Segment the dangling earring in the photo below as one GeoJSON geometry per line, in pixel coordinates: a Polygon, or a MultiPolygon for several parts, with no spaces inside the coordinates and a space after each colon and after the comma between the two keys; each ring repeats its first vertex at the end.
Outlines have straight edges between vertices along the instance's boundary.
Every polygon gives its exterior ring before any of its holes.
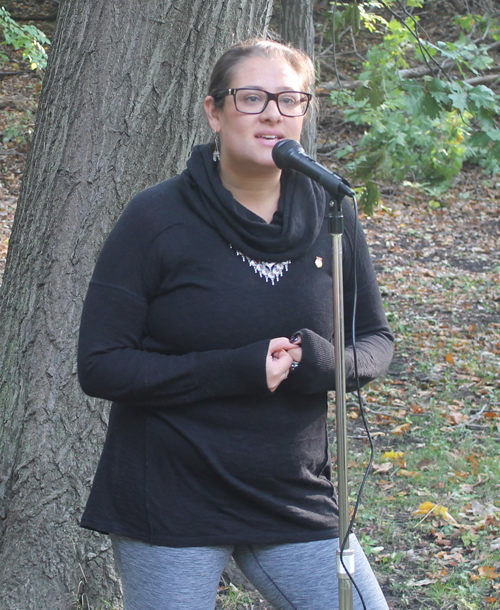
{"type": "Polygon", "coordinates": [[[220,140],[219,133],[215,132],[215,139],[214,143],[213,160],[215,162],[219,162],[220,160],[220,155],[219,144],[220,140]]]}

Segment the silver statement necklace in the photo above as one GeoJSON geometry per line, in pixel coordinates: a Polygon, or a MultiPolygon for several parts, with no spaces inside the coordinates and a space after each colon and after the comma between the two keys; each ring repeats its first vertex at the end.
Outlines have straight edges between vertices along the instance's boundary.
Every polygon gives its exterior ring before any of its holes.
{"type": "Polygon", "coordinates": [[[265,278],[266,282],[270,281],[273,286],[283,275],[287,271],[291,262],[290,260],[281,262],[270,262],[258,261],[251,259],[230,245],[231,249],[233,249],[237,255],[247,262],[261,278],[265,278]]]}

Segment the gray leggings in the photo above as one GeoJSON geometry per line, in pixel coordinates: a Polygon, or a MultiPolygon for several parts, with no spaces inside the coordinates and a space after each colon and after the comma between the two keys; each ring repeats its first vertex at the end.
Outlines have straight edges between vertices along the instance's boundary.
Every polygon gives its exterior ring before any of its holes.
{"type": "MultiPolygon", "coordinates": [[[[114,535],[112,539],[116,565],[122,582],[125,610],[214,610],[219,580],[228,560],[232,555],[244,574],[270,603],[278,610],[338,610],[338,594],[336,570],[336,552],[339,539],[291,544],[269,545],[250,545],[174,548],[151,545],[114,535]]],[[[355,581],[362,593],[367,610],[389,610],[379,585],[355,536],[351,536],[350,545],[355,553],[355,581]]],[[[362,610],[362,605],[358,595],[354,590],[354,610],[362,610]]]]}

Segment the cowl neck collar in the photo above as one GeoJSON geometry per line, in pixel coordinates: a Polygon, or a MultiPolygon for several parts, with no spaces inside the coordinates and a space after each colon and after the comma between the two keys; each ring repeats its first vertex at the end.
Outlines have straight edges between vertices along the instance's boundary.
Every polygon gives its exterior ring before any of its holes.
{"type": "Polygon", "coordinates": [[[278,209],[273,218],[272,223],[268,223],[235,200],[231,192],[223,186],[217,167],[212,158],[213,146],[208,144],[195,146],[187,163],[187,168],[180,176],[182,192],[189,207],[206,222],[215,228],[230,245],[250,258],[260,261],[281,262],[294,259],[303,254],[310,248],[317,238],[324,220],[326,201],[325,190],[306,177],[293,171],[283,172],[281,180],[281,193],[278,209]]]}

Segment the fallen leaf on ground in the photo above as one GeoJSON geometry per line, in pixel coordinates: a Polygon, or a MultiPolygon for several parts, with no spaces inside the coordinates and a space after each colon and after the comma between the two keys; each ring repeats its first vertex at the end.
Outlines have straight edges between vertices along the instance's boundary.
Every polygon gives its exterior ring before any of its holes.
{"type": "Polygon", "coordinates": [[[426,578],[419,581],[414,582],[412,581],[408,582],[409,586],[417,586],[415,587],[423,586],[427,586],[437,581],[433,579],[426,578]]]}
{"type": "Polygon", "coordinates": [[[456,566],[461,563],[464,563],[465,560],[463,555],[458,551],[453,551],[449,553],[445,551],[439,551],[436,556],[444,562],[449,565],[456,566]]]}
{"type": "Polygon", "coordinates": [[[478,570],[480,576],[483,577],[490,579],[495,579],[500,578],[500,574],[496,572],[496,568],[494,567],[487,566],[483,567],[480,567],[478,570]]]}
{"type": "Polygon", "coordinates": [[[378,487],[384,491],[387,491],[395,487],[395,483],[393,482],[381,479],[381,480],[376,483],[377,487],[378,487]]]}
{"type": "Polygon", "coordinates": [[[404,456],[404,452],[396,452],[392,450],[388,452],[387,451],[382,455],[382,459],[385,460],[398,461],[404,456]]]}
{"type": "Polygon", "coordinates": [[[435,541],[437,545],[451,547],[451,540],[446,539],[444,534],[445,533],[437,531],[436,533],[433,529],[433,532],[432,532],[436,539],[435,541]]]}
{"type": "Polygon", "coordinates": [[[500,418],[500,413],[498,413],[493,411],[489,411],[484,413],[483,412],[483,417],[487,418],[489,419],[500,418]]]}
{"type": "Polygon", "coordinates": [[[390,462],[385,462],[382,464],[373,464],[373,473],[376,474],[382,474],[386,473],[393,468],[393,464],[390,462]]]}
{"type": "Polygon", "coordinates": [[[500,509],[494,505],[490,503],[488,505],[484,505],[479,502],[473,499],[470,504],[472,512],[478,516],[482,517],[493,516],[495,513],[500,512],[500,509]]]}
{"type": "Polygon", "coordinates": [[[443,517],[446,520],[454,524],[457,524],[457,521],[452,517],[447,508],[441,505],[436,505],[428,501],[421,504],[417,510],[412,514],[415,516],[422,515],[426,516],[430,514],[439,515],[443,517]]]}
{"type": "Polygon", "coordinates": [[[445,582],[447,581],[449,576],[449,570],[443,567],[438,573],[427,573],[427,576],[434,581],[437,580],[441,582],[445,582]]]}
{"type": "Polygon", "coordinates": [[[411,426],[411,424],[410,423],[407,423],[400,425],[391,430],[391,433],[395,435],[401,435],[409,431],[411,426]]]}
{"type": "Polygon", "coordinates": [[[490,551],[493,551],[500,550],[500,537],[498,537],[491,542],[490,547],[490,551]]]}

